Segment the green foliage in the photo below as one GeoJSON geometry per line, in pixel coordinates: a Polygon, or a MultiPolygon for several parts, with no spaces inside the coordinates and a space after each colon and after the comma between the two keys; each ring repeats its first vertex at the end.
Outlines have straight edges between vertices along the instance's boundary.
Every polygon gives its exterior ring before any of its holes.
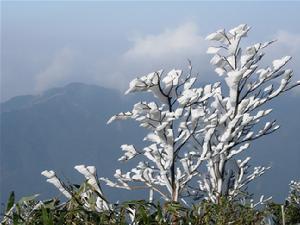
{"type": "Polygon", "coordinates": [[[158,202],[154,204],[143,200],[137,201],[129,201],[119,204],[113,205],[113,210],[100,212],[85,209],[75,196],[66,203],[62,203],[57,199],[53,199],[38,203],[34,198],[24,198],[15,205],[15,209],[10,219],[3,224],[57,225],[70,224],[90,224],[113,225],[125,225],[130,224],[145,225],[166,225],[170,224],[187,225],[192,224],[199,225],[222,224],[247,225],[260,224],[264,217],[264,213],[246,206],[225,199],[222,199],[218,205],[207,201],[203,201],[199,204],[192,207],[186,207],[176,202],[169,202],[162,204],[158,202]]]}
{"type": "Polygon", "coordinates": [[[8,200],[6,209],[6,213],[10,211],[9,210],[13,207],[15,200],[15,195],[13,191],[12,191],[10,195],[8,200]]]}
{"type": "MultiPolygon", "coordinates": [[[[295,224],[300,223],[300,206],[296,204],[288,202],[285,203],[284,209],[286,224],[291,225],[295,224]]],[[[269,214],[273,215],[273,219],[275,223],[275,224],[282,225],[282,212],[281,207],[282,205],[272,202],[267,205],[266,210],[269,214]]]]}
{"type": "MultiPolygon", "coordinates": [[[[281,204],[269,203],[263,208],[259,209],[252,208],[250,204],[242,204],[235,200],[230,200],[224,197],[219,200],[217,204],[203,200],[188,207],[176,202],[158,202],[154,203],[143,200],[127,201],[122,203],[111,205],[109,210],[100,210],[95,207],[95,197],[89,184],[85,182],[81,185],[71,185],[70,187],[72,198],[66,202],[62,202],[56,198],[43,201],[37,201],[37,195],[22,198],[16,203],[14,192],[10,194],[6,207],[5,215],[3,215],[2,225],[20,225],[76,225],[78,224],[91,225],[97,224],[102,225],[159,225],[223,225],[227,224],[238,225],[260,225],[267,224],[271,221],[275,224],[282,224],[281,204]],[[84,193],[91,193],[83,197],[84,193]]],[[[286,225],[291,225],[300,223],[300,206],[298,203],[298,198],[289,198],[293,200],[286,201],[284,213],[285,212],[286,225]]]]}
{"type": "Polygon", "coordinates": [[[264,212],[256,210],[247,205],[242,205],[235,202],[229,201],[225,198],[222,198],[218,204],[212,204],[206,201],[202,203],[198,209],[201,211],[202,217],[203,222],[198,224],[237,224],[235,225],[244,224],[261,224],[264,218],[264,212]]]}

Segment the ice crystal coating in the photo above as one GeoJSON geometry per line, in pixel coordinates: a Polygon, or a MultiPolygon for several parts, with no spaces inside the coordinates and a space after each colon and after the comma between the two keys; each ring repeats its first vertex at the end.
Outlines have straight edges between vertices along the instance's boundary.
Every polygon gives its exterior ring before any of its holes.
{"type": "MultiPolygon", "coordinates": [[[[84,207],[88,210],[94,209],[98,212],[112,209],[108,202],[105,198],[102,191],[97,175],[96,168],[93,166],[78,165],[74,167],[74,168],[85,177],[87,185],[81,186],[81,191],[79,195],[84,207]]],[[[47,182],[51,183],[63,194],[70,200],[74,195],[72,193],[72,189],[68,188],[66,184],[61,181],[56,175],[56,173],[52,170],[44,170],[41,174],[48,178],[47,182]]]]}
{"type": "Polygon", "coordinates": [[[296,181],[292,180],[289,185],[290,185],[290,191],[288,199],[289,202],[297,205],[300,206],[300,181],[296,181]]]}
{"type": "Polygon", "coordinates": [[[261,120],[273,110],[261,107],[267,102],[300,84],[298,82],[291,85],[292,71],[283,68],[292,57],[288,56],[273,61],[272,66],[260,69],[258,63],[264,57],[263,49],[275,41],[254,44],[245,48],[240,47],[241,40],[248,35],[250,28],[247,24],[242,24],[229,30],[221,29],[207,36],[206,39],[218,43],[208,48],[207,53],[213,55],[210,62],[215,68],[216,73],[223,77],[226,85],[222,88],[220,82],[195,88],[196,79],[192,71],[192,67],[190,63],[187,72],[175,68],[166,74],[161,70],[154,72],[131,81],[126,94],[134,92],[150,92],[159,100],[155,102],[149,102],[142,101],[134,105],[132,111],[119,113],[111,118],[108,123],[118,119],[133,119],[149,131],[144,140],[150,144],[138,152],[133,145],[121,145],[124,154],[119,160],[127,161],[136,156],[144,156],[144,160],[129,172],[124,173],[117,169],[115,176],[116,182],[103,178],[110,186],[131,190],[137,188],[146,188],[159,194],[166,200],[183,201],[185,197],[197,197],[202,196],[214,202],[218,202],[221,196],[236,197],[245,189],[248,183],[265,173],[269,167],[258,166],[250,173],[248,162],[250,158],[238,159],[239,155],[250,147],[250,143],[257,139],[276,131],[279,127],[275,121],[267,122],[261,126],[261,120]],[[222,91],[225,87],[229,92],[222,91]],[[196,179],[198,186],[194,186],[196,179]],[[275,81],[280,79],[279,84],[275,81]]]}
{"type": "Polygon", "coordinates": [[[41,172],[42,175],[48,178],[47,181],[47,182],[52,183],[55,187],[59,189],[59,190],[66,198],[70,199],[72,197],[71,193],[67,190],[65,186],[59,179],[56,175],[54,171],[53,170],[47,171],[49,170],[45,170],[41,172]]]}

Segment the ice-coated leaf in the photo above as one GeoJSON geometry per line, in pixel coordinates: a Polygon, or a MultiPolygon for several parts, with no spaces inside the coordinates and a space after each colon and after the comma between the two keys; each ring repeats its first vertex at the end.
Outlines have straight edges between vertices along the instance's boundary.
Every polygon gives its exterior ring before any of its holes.
{"type": "Polygon", "coordinates": [[[265,48],[276,41],[277,40],[271,40],[273,41],[264,42],[261,46],[261,48],[265,48]]]}
{"type": "Polygon", "coordinates": [[[230,31],[229,29],[229,33],[231,33],[233,35],[245,36],[250,28],[247,24],[242,24],[238,25],[239,26],[232,28],[230,31]]]}
{"type": "Polygon", "coordinates": [[[267,92],[268,92],[273,89],[273,84],[270,85],[263,89],[265,90],[262,91],[267,92]]]}
{"type": "Polygon", "coordinates": [[[157,135],[154,133],[150,133],[143,139],[145,140],[157,143],[157,144],[161,143],[161,138],[157,135]]]}
{"type": "Polygon", "coordinates": [[[217,67],[215,70],[216,73],[220,76],[221,76],[226,72],[223,68],[217,67]]]}
{"type": "Polygon", "coordinates": [[[170,71],[162,80],[163,83],[165,83],[166,87],[175,86],[178,84],[179,78],[181,76],[182,72],[181,70],[176,70],[174,69],[170,71]]]}
{"type": "Polygon", "coordinates": [[[210,34],[204,39],[213,41],[219,41],[224,40],[225,37],[224,36],[225,32],[224,34],[224,29],[221,29],[216,32],[210,34]]]}
{"type": "Polygon", "coordinates": [[[42,175],[48,178],[51,178],[55,176],[55,172],[53,170],[47,171],[49,170],[45,170],[41,172],[42,175]]]}
{"type": "Polygon", "coordinates": [[[250,144],[251,143],[245,143],[245,144],[240,146],[239,148],[235,150],[231,150],[230,154],[227,156],[227,160],[228,159],[237,154],[249,148],[250,144]]]}
{"type": "Polygon", "coordinates": [[[183,114],[183,108],[177,108],[174,113],[174,115],[177,119],[178,118],[183,114]]]}
{"type": "Polygon", "coordinates": [[[191,112],[191,116],[192,120],[196,120],[201,117],[205,116],[205,113],[203,109],[201,108],[194,108],[196,109],[192,109],[191,112]]]}
{"type": "Polygon", "coordinates": [[[184,90],[189,89],[191,88],[194,83],[195,83],[196,79],[197,78],[193,77],[189,79],[184,83],[184,90]]]}
{"type": "Polygon", "coordinates": [[[99,185],[97,181],[96,174],[96,167],[94,166],[76,165],[74,168],[85,177],[87,181],[98,193],[102,194],[102,192],[99,185]]]}
{"type": "Polygon", "coordinates": [[[221,49],[218,47],[209,47],[206,52],[208,54],[215,54],[221,49]]]}
{"type": "Polygon", "coordinates": [[[85,165],[76,165],[74,168],[80,173],[84,175],[87,178],[85,179],[89,179],[91,176],[95,176],[96,174],[96,168],[94,166],[90,166],[86,167],[85,165]]]}
{"type": "Polygon", "coordinates": [[[130,145],[125,144],[121,145],[122,152],[123,151],[124,151],[124,155],[120,158],[118,159],[121,161],[125,161],[129,160],[133,158],[138,154],[136,150],[133,145],[130,145]]]}
{"type": "Polygon", "coordinates": [[[127,94],[134,92],[143,91],[147,91],[153,86],[154,86],[158,85],[159,78],[161,75],[163,71],[164,70],[158,70],[160,71],[150,73],[147,75],[143,76],[140,78],[136,78],[130,82],[129,87],[129,89],[124,93],[127,94]]]}
{"type": "Polygon", "coordinates": [[[279,69],[287,63],[291,58],[291,56],[285,56],[280,59],[275,60],[272,62],[273,68],[274,70],[278,70],[279,69]]]}
{"type": "Polygon", "coordinates": [[[212,65],[221,66],[225,63],[224,62],[223,58],[218,55],[214,55],[212,59],[211,58],[210,62],[212,65]]]}
{"type": "Polygon", "coordinates": [[[112,116],[107,122],[107,124],[109,124],[116,120],[124,120],[132,117],[132,113],[130,112],[128,112],[124,113],[122,112],[117,115],[112,116]]]}
{"type": "Polygon", "coordinates": [[[64,186],[61,182],[56,176],[55,172],[51,170],[50,171],[46,170],[45,170],[41,172],[42,175],[48,177],[47,182],[51,183],[64,195],[69,199],[73,196],[66,190],[64,186]]]}

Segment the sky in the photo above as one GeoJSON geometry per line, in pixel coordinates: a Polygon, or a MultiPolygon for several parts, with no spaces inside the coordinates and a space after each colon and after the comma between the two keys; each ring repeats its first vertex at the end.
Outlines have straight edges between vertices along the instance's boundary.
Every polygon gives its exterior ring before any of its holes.
{"type": "Polygon", "coordinates": [[[205,39],[206,35],[220,28],[229,29],[245,22],[252,27],[248,40],[244,44],[249,44],[276,39],[277,41],[267,52],[265,63],[285,55],[290,55],[294,57],[289,67],[295,71],[295,78],[300,79],[300,43],[300,27],[298,21],[300,6],[300,2],[224,2],[135,2],[65,1],[41,2],[35,1],[1,1],[1,103],[17,95],[36,94],[53,87],[62,86],[72,82],[82,82],[90,84],[95,84],[124,91],[131,79],[159,69],[187,68],[187,59],[191,59],[194,67],[198,71],[204,82],[217,78],[209,64],[209,56],[205,53],[209,43],[205,39]]]}

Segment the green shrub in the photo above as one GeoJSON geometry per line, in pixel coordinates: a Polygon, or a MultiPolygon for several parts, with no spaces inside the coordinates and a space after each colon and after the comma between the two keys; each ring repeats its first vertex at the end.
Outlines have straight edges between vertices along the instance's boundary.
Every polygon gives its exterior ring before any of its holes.
{"type": "Polygon", "coordinates": [[[4,217],[5,221],[2,224],[30,224],[34,225],[39,224],[48,225],[71,224],[85,224],[118,225],[136,224],[141,225],[162,225],[173,224],[188,225],[193,224],[198,225],[225,224],[244,225],[261,224],[264,218],[265,213],[247,206],[236,203],[223,198],[218,205],[208,201],[204,201],[191,207],[187,207],[175,202],[167,202],[162,205],[160,202],[154,203],[147,202],[143,200],[139,201],[129,201],[113,205],[113,210],[100,212],[86,209],[75,196],[66,203],[62,203],[56,198],[41,202],[37,201],[35,196],[24,198],[17,202],[14,202],[13,193],[8,201],[6,213],[12,210],[12,212],[4,217]]]}

